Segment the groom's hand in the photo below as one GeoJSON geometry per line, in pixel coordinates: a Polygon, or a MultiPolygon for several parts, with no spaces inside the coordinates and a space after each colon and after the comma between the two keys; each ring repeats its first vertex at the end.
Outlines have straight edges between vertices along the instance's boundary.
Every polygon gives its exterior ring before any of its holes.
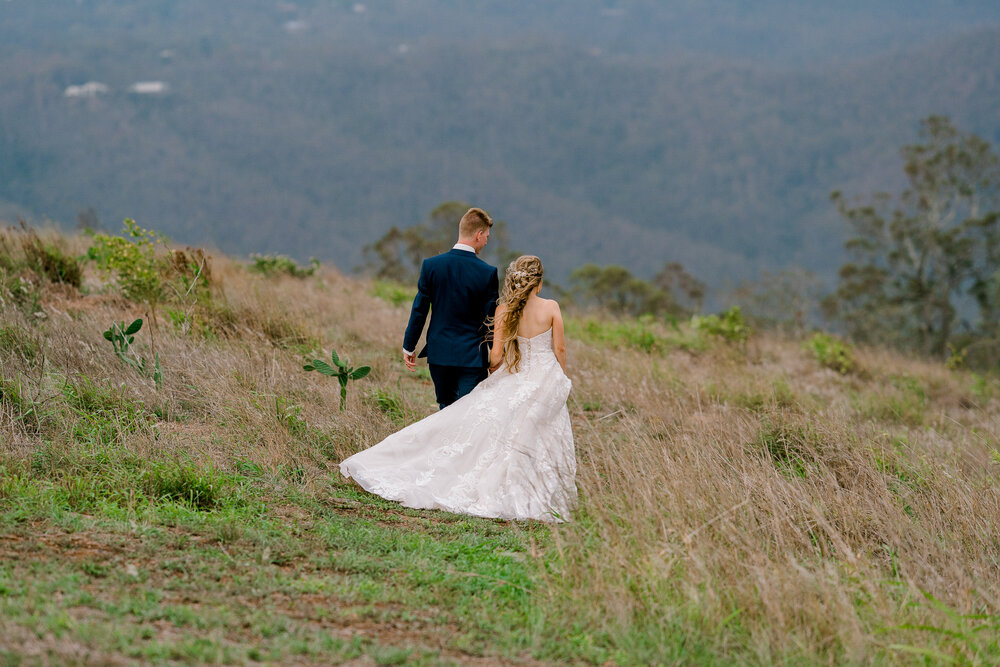
{"type": "Polygon", "coordinates": [[[416,356],[415,352],[411,353],[404,352],[403,353],[403,359],[404,363],[409,370],[414,372],[416,369],[416,356]]]}

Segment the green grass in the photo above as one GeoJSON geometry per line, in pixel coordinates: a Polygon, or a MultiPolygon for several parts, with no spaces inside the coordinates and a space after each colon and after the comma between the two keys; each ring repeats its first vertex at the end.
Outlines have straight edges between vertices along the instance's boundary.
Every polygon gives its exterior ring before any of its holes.
{"type": "Polygon", "coordinates": [[[817,449],[822,445],[818,435],[809,424],[794,423],[766,418],[755,440],[747,445],[747,449],[765,454],[778,470],[789,477],[805,477],[808,473],[817,449]]]}
{"type": "MultiPolygon", "coordinates": [[[[550,543],[548,527],[404,509],[331,477],[321,493],[303,493],[299,485],[254,464],[240,464],[233,473],[188,461],[146,461],[110,447],[90,451],[52,447],[40,450],[28,463],[5,461],[0,470],[0,614],[18,635],[73,639],[97,654],[144,661],[242,662],[306,660],[340,662],[366,655],[378,664],[437,664],[471,656],[564,656],[566,649],[548,634],[537,601],[531,546],[550,543]],[[379,631],[343,631],[355,626],[379,631]]],[[[19,655],[8,648],[8,662],[19,655]]]]}
{"type": "Polygon", "coordinates": [[[597,346],[609,346],[619,349],[634,349],[653,354],[661,354],[673,348],[693,350],[704,349],[708,344],[695,332],[674,328],[659,322],[649,315],[638,318],[617,319],[589,317],[567,317],[565,321],[566,337],[597,346]]]}
{"type": "Polygon", "coordinates": [[[889,378],[889,382],[878,391],[865,393],[854,398],[857,411],[863,418],[892,423],[897,423],[913,427],[924,426],[927,418],[928,393],[926,388],[915,378],[903,375],[894,375],[889,378]]]}
{"type": "Polygon", "coordinates": [[[392,281],[377,280],[372,283],[370,294],[396,307],[411,303],[416,295],[416,288],[400,284],[392,281]]]}

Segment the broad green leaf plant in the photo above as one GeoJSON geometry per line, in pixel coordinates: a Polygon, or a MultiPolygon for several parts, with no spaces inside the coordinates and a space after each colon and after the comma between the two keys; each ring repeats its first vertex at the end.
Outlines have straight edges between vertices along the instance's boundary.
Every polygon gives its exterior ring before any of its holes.
{"type": "Polygon", "coordinates": [[[347,363],[341,360],[336,351],[332,349],[331,354],[332,365],[320,359],[313,359],[310,363],[303,366],[304,371],[316,371],[324,375],[337,378],[340,385],[340,411],[344,410],[346,399],[348,382],[352,380],[360,380],[369,374],[372,369],[368,366],[361,366],[357,368],[350,367],[347,363]]]}
{"type": "Polygon", "coordinates": [[[161,388],[163,376],[158,353],[156,353],[154,362],[150,363],[146,357],[140,357],[130,349],[135,339],[134,335],[140,330],[143,324],[143,319],[137,319],[127,326],[124,321],[112,324],[103,334],[104,338],[112,343],[116,355],[124,363],[136,369],[145,377],[152,377],[157,388],[161,388]]]}

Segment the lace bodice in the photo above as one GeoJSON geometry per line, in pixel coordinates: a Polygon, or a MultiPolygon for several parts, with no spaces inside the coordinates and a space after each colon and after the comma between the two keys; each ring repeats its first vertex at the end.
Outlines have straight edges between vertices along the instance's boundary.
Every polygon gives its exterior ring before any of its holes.
{"type": "Polygon", "coordinates": [[[552,341],[552,331],[551,327],[546,331],[532,337],[517,336],[521,359],[519,371],[530,372],[532,364],[545,364],[554,363],[559,364],[555,356],[552,341]]]}

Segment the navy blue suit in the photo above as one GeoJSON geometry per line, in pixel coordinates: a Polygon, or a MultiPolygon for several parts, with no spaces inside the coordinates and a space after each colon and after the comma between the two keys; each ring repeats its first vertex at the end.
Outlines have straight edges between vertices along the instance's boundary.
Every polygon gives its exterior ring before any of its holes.
{"type": "Polygon", "coordinates": [[[489,345],[486,318],[494,316],[498,295],[498,270],[479,258],[475,253],[459,249],[452,250],[423,261],[418,282],[418,291],[413,303],[403,342],[404,350],[415,350],[429,312],[433,309],[427,333],[427,344],[418,356],[427,358],[439,403],[442,408],[466,394],[488,374],[489,345]]]}

